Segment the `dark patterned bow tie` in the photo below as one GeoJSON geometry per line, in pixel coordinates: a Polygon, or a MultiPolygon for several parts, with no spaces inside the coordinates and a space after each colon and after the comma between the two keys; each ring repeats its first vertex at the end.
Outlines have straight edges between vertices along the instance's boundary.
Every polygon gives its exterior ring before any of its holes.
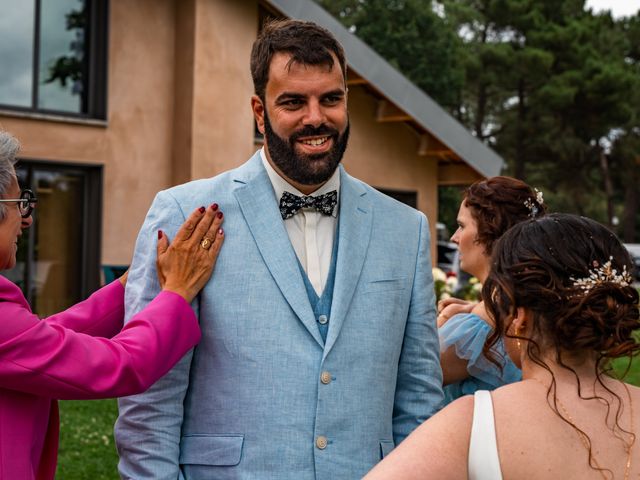
{"type": "Polygon", "coordinates": [[[279,206],[283,221],[295,215],[301,208],[313,208],[325,215],[332,215],[337,203],[337,191],[333,190],[325,194],[317,196],[298,196],[286,191],[282,195],[279,206]]]}

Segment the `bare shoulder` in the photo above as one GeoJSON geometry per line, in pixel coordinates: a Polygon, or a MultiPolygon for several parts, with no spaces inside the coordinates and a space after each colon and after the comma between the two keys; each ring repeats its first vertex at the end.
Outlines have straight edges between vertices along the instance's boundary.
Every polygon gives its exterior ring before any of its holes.
{"type": "Polygon", "coordinates": [[[494,323],[490,321],[487,312],[485,308],[484,302],[480,301],[482,302],[476,303],[471,311],[471,313],[472,313],[478,316],[491,325],[494,323]]]}
{"type": "Polygon", "coordinates": [[[433,423],[445,422],[451,427],[456,422],[462,426],[468,423],[470,428],[474,405],[474,399],[473,395],[467,395],[457,399],[441,410],[429,420],[435,422],[433,423]]]}
{"type": "Polygon", "coordinates": [[[448,450],[458,447],[466,451],[472,423],[474,404],[474,399],[472,395],[467,395],[456,400],[441,410],[420,426],[406,441],[415,436],[415,441],[422,443],[427,443],[433,448],[438,450],[444,448],[448,450]]]}
{"type": "Polygon", "coordinates": [[[408,437],[387,457],[366,476],[365,480],[385,480],[392,479],[415,480],[429,478],[467,479],[467,464],[469,437],[471,428],[473,411],[473,396],[467,396],[459,399],[449,405],[425,422],[408,437]]]}
{"type": "Polygon", "coordinates": [[[634,401],[640,401],[640,386],[636,386],[628,383],[624,383],[626,387],[629,392],[629,394],[633,400],[634,401]]]}
{"type": "Polygon", "coordinates": [[[495,390],[493,394],[494,417],[499,459],[504,478],[562,478],[573,479],[581,477],[566,475],[563,459],[569,458],[576,445],[573,441],[577,440],[573,431],[567,430],[564,422],[560,421],[549,405],[546,395],[546,389],[535,381],[529,382],[525,381],[515,383],[495,390]],[[534,469],[534,465],[545,465],[544,469],[534,469]]]}
{"type": "Polygon", "coordinates": [[[518,402],[525,402],[529,403],[532,394],[535,399],[532,403],[538,403],[539,400],[543,398],[542,390],[539,391],[538,384],[532,384],[528,382],[520,381],[505,385],[491,392],[494,410],[510,412],[512,410],[520,412],[518,402]]]}
{"type": "Polygon", "coordinates": [[[636,386],[628,383],[626,383],[627,386],[632,395],[640,395],[640,386],[636,386]]]}
{"type": "Polygon", "coordinates": [[[531,418],[536,418],[540,420],[548,417],[547,413],[552,413],[548,406],[545,392],[537,383],[525,382],[520,381],[500,387],[492,392],[492,399],[496,429],[505,433],[511,437],[518,437],[523,433],[521,428],[528,424],[531,418]],[[523,411],[528,412],[528,415],[522,416],[523,411]],[[504,428],[505,424],[509,427],[504,428]]]}

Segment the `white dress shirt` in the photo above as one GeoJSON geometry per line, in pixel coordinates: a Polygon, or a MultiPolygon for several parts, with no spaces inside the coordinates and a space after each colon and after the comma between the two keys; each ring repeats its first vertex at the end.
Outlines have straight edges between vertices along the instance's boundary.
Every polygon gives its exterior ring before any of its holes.
{"type": "MultiPolygon", "coordinates": [[[[332,216],[324,215],[314,209],[303,208],[297,213],[284,221],[289,238],[298,258],[318,296],[321,296],[324,289],[329,271],[337,222],[338,206],[337,204],[332,216]]],[[[278,204],[284,191],[300,196],[306,196],[301,191],[292,186],[276,172],[267,159],[263,147],[260,152],[263,163],[272,184],[278,204]]],[[[340,178],[339,169],[336,170],[326,183],[310,195],[315,196],[325,194],[335,189],[338,193],[338,203],[339,201],[340,178]]]]}

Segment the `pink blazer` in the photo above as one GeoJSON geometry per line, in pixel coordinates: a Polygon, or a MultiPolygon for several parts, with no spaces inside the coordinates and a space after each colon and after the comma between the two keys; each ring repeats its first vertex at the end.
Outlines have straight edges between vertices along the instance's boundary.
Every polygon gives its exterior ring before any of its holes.
{"type": "Polygon", "coordinates": [[[0,275],[0,480],[49,480],[54,478],[58,445],[59,419],[56,399],[91,399],[124,396],[144,391],[169,370],[200,338],[200,332],[194,312],[182,297],[170,292],[162,292],[122,330],[124,310],[124,289],[117,280],[96,292],[88,299],[61,313],[42,320],[32,313],[26,300],[16,285],[0,275]]]}

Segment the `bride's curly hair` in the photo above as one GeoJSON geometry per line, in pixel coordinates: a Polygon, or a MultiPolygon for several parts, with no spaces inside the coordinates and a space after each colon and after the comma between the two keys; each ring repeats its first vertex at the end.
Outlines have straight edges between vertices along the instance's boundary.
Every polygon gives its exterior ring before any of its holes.
{"type": "MultiPolygon", "coordinates": [[[[609,360],[624,357],[630,358],[640,351],[640,338],[633,333],[640,329],[639,300],[638,292],[629,284],[634,265],[628,252],[612,232],[592,219],[568,214],[550,214],[543,217],[518,224],[499,239],[494,248],[490,273],[483,286],[482,294],[487,310],[495,321],[495,329],[487,339],[486,352],[502,337],[519,338],[530,359],[551,373],[553,379],[548,394],[549,403],[557,414],[576,429],[581,432],[574,424],[558,412],[555,393],[555,378],[544,359],[553,358],[562,367],[574,373],[577,382],[579,394],[583,399],[578,375],[565,361],[573,364],[594,361],[595,375],[599,384],[617,399],[616,425],[620,428],[618,421],[621,413],[622,400],[604,384],[601,376],[610,372],[609,360]],[[508,333],[516,311],[520,306],[533,314],[533,322],[530,338],[508,333]],[[603,272],[608,265],[610,269],[598,279],[593,278],[594,273],[603,272]]],[[[589,462],[593,469],[592,454],[589,448],[589,462]]]]}

